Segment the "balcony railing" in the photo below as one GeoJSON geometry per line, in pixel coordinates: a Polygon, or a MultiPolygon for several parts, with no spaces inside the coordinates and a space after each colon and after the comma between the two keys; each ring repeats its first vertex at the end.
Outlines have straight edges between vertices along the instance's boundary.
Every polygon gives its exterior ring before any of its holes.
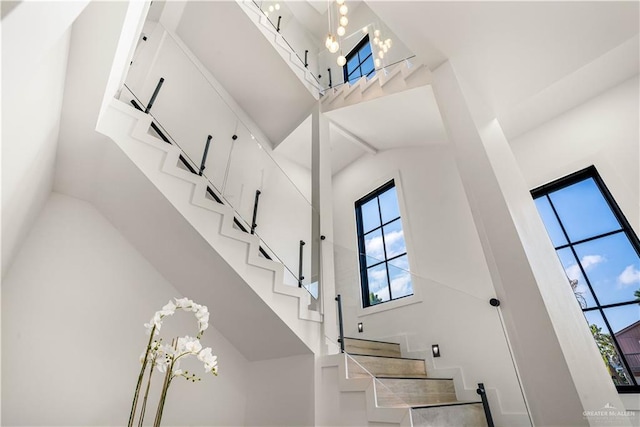
{"type": "Polygon", "coordinates": [[[229,98],[217,91],[213,78],[173,34],[158,25],[146,52],[138,52],[119,98],[136,106],[154,117],[150,133],[180,148],[181,167],[207,180],[209,198],[234,208],[234,226],[242,231],[256,235],[259,239],[261,256],[278,261],[285,267],[284,284],[313,289],[312,295],[317,296],[316,279],[312,273],[312,250],[300,252],[300,241],[311,242],[313,217],[317,214],[299,183],[292,179],[273,157],[269,145],[261,142],[259,137],[229,103],[229,98]]]}

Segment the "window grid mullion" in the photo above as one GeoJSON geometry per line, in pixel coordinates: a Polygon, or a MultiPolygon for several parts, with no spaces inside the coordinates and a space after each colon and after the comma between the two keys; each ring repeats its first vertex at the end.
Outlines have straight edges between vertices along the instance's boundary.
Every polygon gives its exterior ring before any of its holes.
{"type": "Polygon", "coordinates": [[[385,266],[385,270],[387,279],[387,284],[389,295],[389,300],[392,301],[391,286],[390,280],[389,269],[387,259],[386,242],[384,234],[384,229],[382,223],[382,214],[381,212],[379,196],[377,196],[376,199],[378,208],[378,212],[381,226],[380,225],[382,240],[383,254],[385,266]]]}
{"type": "MultiPolygon", "coordinates": [[[[604,233],[577,241],[572,243],[571,242],[563,245],[560,245],[554,249],[558,250],[563,249],[568,247],[578,245],[602,238],[606,237],[626,231],[622,228],[619,229],[615,230],[604,233]]],[[[562,228],[562,224],[560,223],[560,224],[562,228]]]]}

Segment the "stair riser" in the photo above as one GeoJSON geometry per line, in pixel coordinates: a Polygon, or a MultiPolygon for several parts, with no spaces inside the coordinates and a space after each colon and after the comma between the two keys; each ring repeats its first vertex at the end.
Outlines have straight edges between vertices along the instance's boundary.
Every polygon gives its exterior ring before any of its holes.
{"type": "Polygon", "coordinates": [[[376,388],[378,399],[378,404],[384,406],[388,404],[392,404],[396,407],[398,401],[411,406],[415,406],[442,403],[449,403],[457,401],[453,381],[451,380],[445,380],[393,379],[383,378],[376,380],[376,388]]]}
{"type": "Polygon", "coordinates": [[[481,403],[460,405],[444,406],[429,408],[419,408],[411,410],[413,425],[414,427],[429,426],[446,426],[469,427],[486,427],[487,425],[485,414],[481,403]]]}
{"type": "Polygon", "coordinates": [[[427,377],[426,367],[424,361],[420,360],[398,359],[385,357],[359,356],[355,355],[348,358],[348,372],[349,378],[357,378],[374,376],[379,377],[425,378],[427,377]]]}
{"type": "Polygon", "coordinates": [[[344,342],[345,346],[345,351],[350,354],[393,357],[401,357],[401,353],[399,344],[388,343],[369,341],[345,338],[344,342]]]}

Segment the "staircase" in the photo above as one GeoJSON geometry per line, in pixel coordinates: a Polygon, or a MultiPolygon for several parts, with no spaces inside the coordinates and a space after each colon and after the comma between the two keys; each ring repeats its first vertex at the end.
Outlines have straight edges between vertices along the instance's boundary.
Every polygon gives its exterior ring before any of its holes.
{"type": "MultiPolygon", "coordinates": [[[[425,360],[402,358],[400,344],[351,338],[344,338],[345,353],[337,355],[336,359],[339,369],[339,381],[341,394],[358,391],[366,393],[367,418],[368,422],[379,422],[394,423],[406,426],[450,426],[454,427],[479,426],[487,426],[487,422],[481,402],[458,401],[453,380],[449,378],[433,378],[428,375],[425,360]]],[[[325,367],[332,366],[328,362],[325,367]]]]}
{"type": "Polygon", "coordinates": [[[261,247],[258,236],[249,233],[238,220],[233,209],[225,203],[204,177],[200,176],[185,162],[180,149],[165,138],[159,138],[152,134],[153,125],[151,116],[115,98],[104,112],[96,129],[113,140],[197,231],[243,279],[253,290],[312,351],[318,352],[322,314],[309,308],[312,298],[307,289],[284,285],[284,266],[270,259],[261,247]]]}
{"type": "Polygon", "coordinates": [[[378,71],[371,79],[362,78],[352,85],[348,83],[325,90],[321,103],[323,112],[334,110],[406,90],[431,84],[431,73],[425,65],[412,63],[410,58],[378,71]]]}

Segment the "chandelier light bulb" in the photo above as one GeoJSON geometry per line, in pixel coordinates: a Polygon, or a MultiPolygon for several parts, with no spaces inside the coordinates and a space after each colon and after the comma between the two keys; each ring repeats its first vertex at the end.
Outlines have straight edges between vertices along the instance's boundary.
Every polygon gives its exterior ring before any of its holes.
{"type": "Polygon", "coordinates": [[[339,37],[340,36],[344,36],[346,32],[345,28],[343,26],[339,26],[336,31],[339,37]]]}
{"type": "Polygon", "coordinates": [[[377,30],[374,31],[374,35],[377,37],[381,36],[380,35],[380,30],[375,29],[377,30]]]}
{"type": "Polygon", "coordinates": [[[386,45],[382,47],[383,52],[386,53],[387,53],[388,49],[386,45]]]}
{"type": "Polygon", "coordinates": [[[390,40],[389,38],[385,40],[385,44],[389,47],[391,47],[392,42],[391,39],[390,40]]]}
{"type": "Polygon", "coordinates": [[[378,45],[380,41],[378,37],[374,37],[373,41],[375,45],[378,45]]]}
{"type": "Polygon", "coordinates": [[[341,5],[339,9],[339,13],[342,15],[346,15],[348,12],[348,7],[344,4],[342,5],[341,5]]]}
{"type": "Polygon", "coordinates": [[[328,49],[330,49],[331,46],[334,41],[334,38],[332,34],[330,33],[329,32],[325,41],[325,47],[328,49]]]}
{"type": "Polygon", "coordinates": [[[346,27],[348,23],[349,22],[347,17],[346,16],[342,16],[339,21],[340,25],[344,27],[346,27]]]}
{"type": "Polygon", "coordinates": [[[274,12],[274,6],[272,5],[270,6],[269,7],[269,12],[274,12]]]}
{"type": "Polygon", "coordinates": [[[331,53],[335,53],[339,50],[339,46],[340,47],[338,42],[334,40],[329,48],[329,50],[331,53]]]}
{"type": "Polygon", "coordinates": [[[280,6],[279,3],[276,3],[275,6],[275,10],[280,10],[280,6]]]}
{"type": "Polygon", "coordinates": [[[337,62],[338,66],[344,66],[346,64],[346,60],[345,56],[341,55],[337,58],[337,62]]]}
{"type": "Polygon", "coordinates": [[[381,49],[378,53],[379,58],[382,59],[384,58],[384,53],[381,49]]]}
{"type": "Polygon", "coordinates": [[[379,58],[375,58],[374,63],[375,63],[375,67],[378,68],[381,66],[381,60],[379,58]]]}
{"type": "Polygon", "coordinates": [[[343,5],[345,2],[345,0],[336,0],[336,3],[339,5],[343,5]]]}

